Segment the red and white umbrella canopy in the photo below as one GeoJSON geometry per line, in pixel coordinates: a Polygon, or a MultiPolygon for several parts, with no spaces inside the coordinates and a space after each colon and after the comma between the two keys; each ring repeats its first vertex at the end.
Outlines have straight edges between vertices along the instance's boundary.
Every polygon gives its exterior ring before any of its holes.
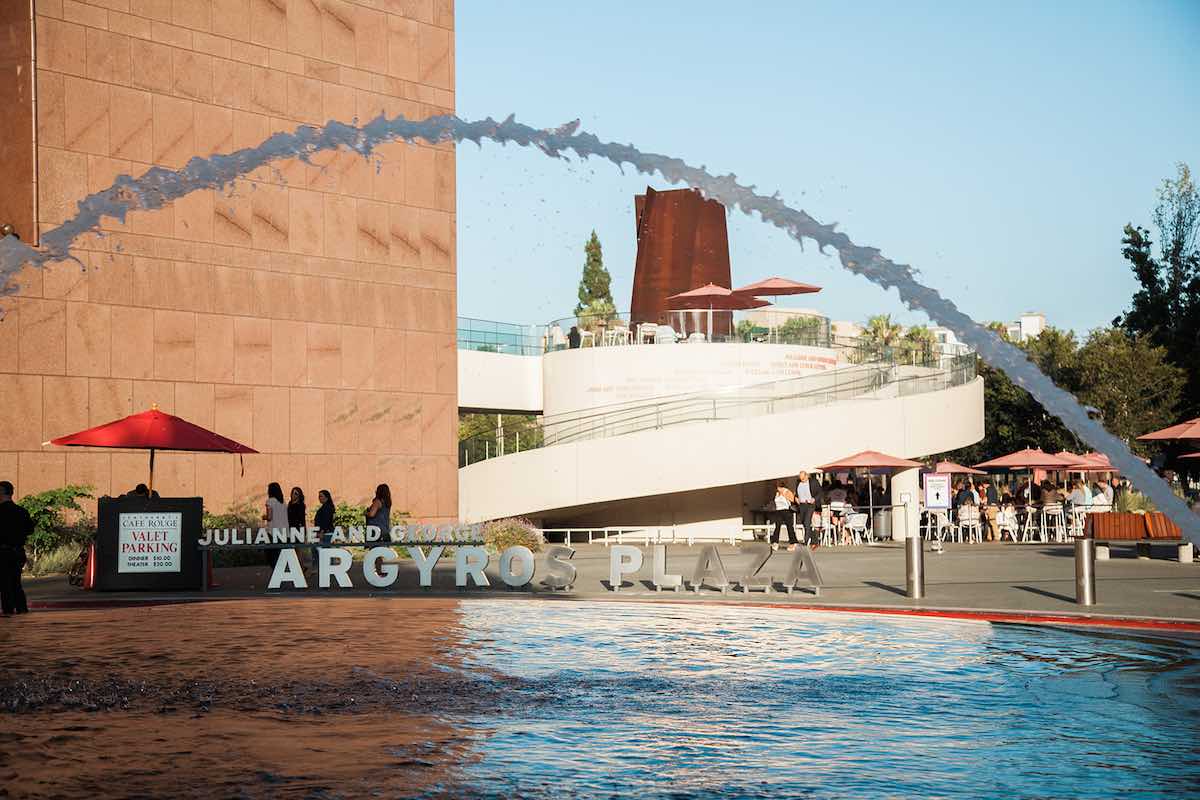
{"type": "Polygon", "coordinates": [[[704,286],[670,296],[666,299],[675,309],[686,310],[700,310],[704,309],[721,310],[742,310],[762,307],[770,304],[759,298],[741,294],[736,294],[729,289],[710,283],[704,286]]]}
{"type": "Polygon", "coordinates": [[[733,294],[770,296],[770,297],[821,292],[821,287],[776,276],[755,282],[732,290],[733,294]]]}
{"type": "Polygon", "coordinates": [[[932,473],[947,474],[986,475],[986,472],[949,461],[938,461],[931,469],[932,473]]]}
{"type": "Polygon", "coordinates": [[[978,469],[1066,469],[1072,462],[1065,461],[1056,455],[1045,452],[1039,449],[1028,448],[974,465],[978,469]]]}
{"type": "Polygon", "coordinates": [[[904,469],[922,467],[921,463],[884,454],[877,451],[868,450],[822,465],[818,469],[824,472],[853,469],[862,469],[883,468],[904,469]]]}
{"type": "Polygon", "coordinates": [[[1187,440],[1195,440],[1200,441],[1200,417],[1140,436],[1137,440],[1154,441],[1187,440]]]}

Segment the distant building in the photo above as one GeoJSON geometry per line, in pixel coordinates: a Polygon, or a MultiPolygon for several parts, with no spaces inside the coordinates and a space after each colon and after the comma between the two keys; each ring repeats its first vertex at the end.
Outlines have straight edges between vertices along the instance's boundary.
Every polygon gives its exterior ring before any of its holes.
{"type": "Polygon", "coordinates": [[[1007,324],[1005,329],[1009,339],[1013,341],[1020,342],[1035,338],[1047,328],[1045,315],[1041,312],[1026,312],[1020,316],[1018,320],[1007,324]]]}
{"type": "Polygon", "coordinates": [[[947,328],[938,326],[928,328],[929,329],[938,345],[942,355],[961,355],[970,351],[969,346],[965,343],[959,341],[953,331],[947,328]]]}

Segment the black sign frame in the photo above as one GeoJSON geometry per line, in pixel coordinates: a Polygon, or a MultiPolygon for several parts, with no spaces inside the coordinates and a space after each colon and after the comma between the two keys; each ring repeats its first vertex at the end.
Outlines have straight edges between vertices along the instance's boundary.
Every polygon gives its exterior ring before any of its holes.
{"type": "Polygon", "coordinates": [[[117,498],[103,497],[98,500],[97,520],[95,589],[99,591],[171,591],[202,590],[204,576],[204,560],[198,548],[202,532],[203,498],[148,498],[140,496],[126,496],[117,498]],[[180,568],[179,572],[118,572],[119,552],[119,518],[122,513],[181,513],[180,568]]]}

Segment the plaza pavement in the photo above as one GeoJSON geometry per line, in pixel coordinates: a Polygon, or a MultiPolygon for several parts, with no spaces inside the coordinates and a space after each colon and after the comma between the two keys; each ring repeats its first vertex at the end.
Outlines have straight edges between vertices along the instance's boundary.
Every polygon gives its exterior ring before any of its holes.
{"type": "MultiPolygon", "coordinates": [[[[1069,545],[1021,544],[947,545],[943,553],[926,552],[926,597],[919,601],[906,598],[903,543],[887,543],[873,546],[822,548],[813,553],[824,583],[819,596],[798,588],[793,594],[711,589],[655,592],[651,582],[653,563],[650,548],[645,548],[643,570],[627,578],[620,594],[608,590],[609,550],[602,545],[577,545],[573,562],[579,573],[572,591],[551,592],[538,584],[546,572],[539,554],[532,591],[508,589],[499,579],[493,558],[489,567],[490,589],[455,589],[453,559],[443,555],[429,589],[417,587],[417,568],[409,561],[401,562],[399,580],[387,591],[366,586],[358,563],[350,572],[355,589],[266,591],[269,571],[265,566],[217,569],[217,587],[207,592],[86,592],[70,586],[62,576],[25,580],[30,603],[34,610],[112,604],[235,599],[271,595],[326,597],[344,595],[502,597],[698,601],[873,609],[960,612],[996,612],[1012,615],[1073,616],[1171,620],[1200,628],[1200,563],[1178,564],[1175,545],[1155,545],[1152,559],[1137,558],[1132,547],[1113,548],[1111,560],[1097,561],[1097,605],[1086,608],[1075,603],[1073,546],[1069,545]]],[[[690,583],[701,547],[668,546],[668,572],[679,574],[690,583]]],[[[728,544],[718,546],[727,574],[732,578],[744,570],[751,556],[728,544]]],[[[780,581],[787,573],[791,553],[775,552],[762,571],[780,581]]]]}

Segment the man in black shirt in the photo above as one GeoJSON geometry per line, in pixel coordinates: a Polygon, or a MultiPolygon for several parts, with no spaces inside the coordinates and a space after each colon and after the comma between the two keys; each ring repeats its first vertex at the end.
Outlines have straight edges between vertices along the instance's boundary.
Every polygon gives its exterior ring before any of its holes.
{"type": "Polygon", "coordinates": [[[21,573],[26,560],[24,545],[33,528],[31,517],[25,509],[13,502],[13,485],[7,481],[0,481],[0,605],[4,616],[28,612],[27,601],[21,585],[21,573]]]}

